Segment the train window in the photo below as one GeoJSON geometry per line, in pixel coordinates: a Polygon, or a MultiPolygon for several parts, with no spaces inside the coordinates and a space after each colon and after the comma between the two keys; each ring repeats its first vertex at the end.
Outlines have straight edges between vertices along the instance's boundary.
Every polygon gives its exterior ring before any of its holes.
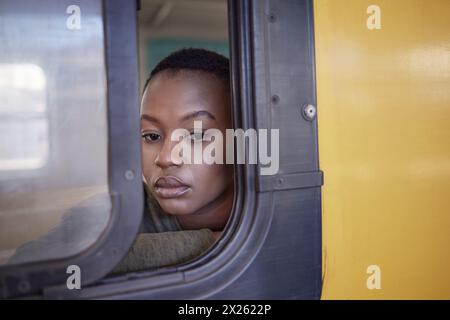
{"type": "Polygon", "coordinates": [[[43,10],[28,2],[5,1],[1,5],[2,17],[0,67],[0,181],[0,264],[20,263],[63,258],[80,253],[94,243],[104,230],[109,220],[111,205],[108,194],[107,151],[106,74],[104,56],[104,38],[101,15],[101,2],[91,3],[83,7],[87,16],[83,21],[83,30],[72,30],[61,24],[61,18],[66,18],[66,13],[49,15],[44,19],[39,18],[43,10]],[[50,237],[38,241],[52,242],[43,250],[26,243],[48,233],[51,229],[62,222],[65,227],[50,237]]]}
{"type": "MultiPolygon", "coordinates": [[[[126,256],[113,272],[140,271],[147,268],[171,265],[191,261],[209,248],[220,236],[231,212],[234,198],[233,163],[224,163],[225,142],[216,146],[217,138],[212,132],[214,161],[219,164],[195,163],[178,172],[168,172],[160,151],[155,162],[146,137],[142,134],[143,156],[143,175],[139,161],[135,161],[141,154],[135,143],[126,143],[134,138],[133,129],[138,129],[134,116],[139,110],[130,109],[138,98],[132,82],[137,75],[132,62],[137,59],[137,51],[129,37],[136,28],[131,18],[125,33],[122,7],[131,16],[134,6],[125,1],[91,2],[80,6],[50,1],[38,9],[30,2],[5,1],[1,7],[5,25],[0,37],[7,46],[0,58],[0,97],[3,104],[0,116],[4,136],[2,142],[6,151],[0,160],[1,233],[0,262],[7,268],[2,270],[2,285],[13,279],[12,286],[2,290],[3,294],[34,292],[45,278],[43,268],[33,269],[33,262],[52,270],[50,261],[73,261],[82,266],[85,284],[113,268],[131,245],[130,240],[135,238],[142,204],[148,209],[165,211],[165,217],[174,218],[175,229],[159,230],[153,213],[150,223],[142,222],[141,229],[158,229],[137,237],[129,253],[137,253],[141,257],[161,243],[164,249],[172,248],[174,252],[160,250],[134,268],[126,256]],[[179,181],[178,173],[188,181],[191,198],[177,204],[173,199],[173,180],[179,181]],[[145,202],[139,197],[139,185],[144,186],[145,202]],[[19,31],[26,40],[18,42],[13,36],[19,31]],[[115,256],[110,259],[102,259],[103,267],[99,269],[99,256],[115,256]],[[185,250],[178,248],[183,243],[194,244],[185,250]],[[93,246],[83,261],[77,258],[93,246]],[[123,215],[128,203],[135,202],[134,206],[123,215]],[[151,233],[162,231],[161,237],[152,237],[151,233]],[[120,242],[120,235],[129,240],[120,242]],[[37,279],[37,283],[30,284],[30,279],[37,279]],[[125,38],[129,46],[123,46],[125,38]]],[[[148,82],[142,105],[141,115],[142,133],[152,123],[165,132],[174,129],[172,121],[177,120],[178,129],[195,130],[198,123],[206,129],[221,131],[223,139],[232,122],[227,33],[227,6],[225,0],[214,3],[180,2],[174,5],[159,1],[143,1],[141,17],[141,52],[146,60],[140,73],[148,76],[157,59],[177,50],[180,55],[187,55],[198,66],[188,75],[182,72],[173,81],[171,66],[148,82]],[[162,106],[175,96],[181,98],[164,113],[162,106]],[[178,50],[186,47],[198,47],[189,51],[178,50]],[[186,32],[186,23],[191,28],[186,32]]],[[[59,279],[54,276],[48,284],[61,282],[63,268],[71,263],[58,264],[59,279]]],[[[170,63],[184,63],[185,56],[175,57],[170,63]]],[[[192,139],[195,153],[198,143],[192,139]]],[[[182,64],[174,68],[186,69],[182,64]]]]}
{"type": "Polygon", "coordinates": [[[1,30],[0,81],[0,295],[5,297],[35,293],[47,286],[66,282],[68,266],[77,265],[83,272],[82,283],[89,283],[107,273],[129,248],[139,226],[142,210],[142,183],[136,178],[141,176],[138,121],[137,41],[130,41],[136,34],[136,6],[126,1],[87,1],[75,4],[70,1],[51,0],[40,3],[10,0],[0,2],[1,30]],[[131,22],[121,20],[127,14],[131,22]],[[122,46],[126,38],[128,47],[122,46]]]}
{"type": "Polygon", "coordinates": [[[140,75],[142,97],[141,108],[142,160],[145,193],[145,204],[143,227],[130,252],[114,270],[113,274],[172,266],[192,261],[207,251],[222,234],[232,209],[234,194],[234,167],[221,159],[220,163],[205,164],[207,148],[215,148],[215,152],[225,156],[225,140],[218,149],[214,147],[215,137],[208,140],[208,131],[218,130],[224,138],[226,129],[232,128],[228,47],[227,2],[223,1],[208,2],[190,1],[171,2],[155,0],[142,1],[139,13],[140,75]],[[196,131],[200,125],[198,134],[203,135],[200,143],[196,140],[188,158],[184,157],[183,164],[176,165],[171,156],[179,143],[171,138],[177,130],[196,131]],[[194,153],[200,145],[202,161],[195,161],[194,153]]]}

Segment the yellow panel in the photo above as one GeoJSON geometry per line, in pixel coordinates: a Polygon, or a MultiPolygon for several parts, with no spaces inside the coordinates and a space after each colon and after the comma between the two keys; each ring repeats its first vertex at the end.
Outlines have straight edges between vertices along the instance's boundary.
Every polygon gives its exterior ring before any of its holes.
{"type": "Polygon", "coordinates": [[[325,174],[325,184],[323,188],[323,225],[324,283],[322,299],[450,299],[450,0],[315,0],[315,25],[320,165],[325,174]],[[368,265],[379,265],[381,272],[381,289],[368,290],[366,283],[369,276],[366,272],[368,265]],[[367,22],[367,7],[374,4],[381,8],[381,29],[368,30],[367,22]]]}

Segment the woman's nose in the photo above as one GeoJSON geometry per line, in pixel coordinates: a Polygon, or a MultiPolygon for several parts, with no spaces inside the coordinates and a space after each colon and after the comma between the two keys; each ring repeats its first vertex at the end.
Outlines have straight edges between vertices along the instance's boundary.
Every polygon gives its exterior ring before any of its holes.
{"type": "Polygon", "coordinates": [[[155,159],[155,164],[161,168],[165,168],[178,165],[174,160],[172,156],[172,151],[176,143],[169,140],[165,140],[162,147],[157,155],[155,159]]]}

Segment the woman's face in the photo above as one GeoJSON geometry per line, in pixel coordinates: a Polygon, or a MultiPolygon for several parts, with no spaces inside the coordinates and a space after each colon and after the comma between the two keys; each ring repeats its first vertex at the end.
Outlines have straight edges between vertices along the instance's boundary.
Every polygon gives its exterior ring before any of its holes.
{"type": "MultiPolygon", "coordinates": [[[[194,121],[202,121],[202,132],[212,128],[219,129],[224,137],[226,128],[231,128],[230,99],[227,83],[205,72],[197,71],[182,71],[175,73],[164,71],[156,75],[150,82],[143,96],[141,112],[142,156],[144,178],[147,186],[151,193],[165,212],[175,215],[187,215],[200,213],[215,206],[233,186],[233,165],[219,164],[194,164],[180,163],[172,159],[172,150],[180,141],[171,141],[172,132],[177,129],[185,129],[191,133],[194,133],[194,121]]],[[[197,134],[189,137],[182,143],[191,143],[193,151],[194,143],[200,143],[203,148],[212,142],[202,141],[202,136],[197,134]]]]}

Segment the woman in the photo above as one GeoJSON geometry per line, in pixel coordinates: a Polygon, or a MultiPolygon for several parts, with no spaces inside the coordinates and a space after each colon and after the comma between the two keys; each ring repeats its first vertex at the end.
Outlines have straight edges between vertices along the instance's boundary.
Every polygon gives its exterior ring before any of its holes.
{"type": "Polygon", "coordinates": [[[138,269],[148,266],[163,266],[187,261],[196,257],[207,249],[221,235],[232,209],[234,193],[234,169],[232,165],[222,164],[195,164],[192,158],[185,161],[176,161],[173,156],[173,150],[180,141],[172,141],[172,132],[182,129],[187,133],[185,144],[190,142],[193,150],[195,144],[200,144],[202,151],[211,141],[210,137],[205,137],[205,132],[209,129],[218,129],[225,137],[225,130],[231,128],[231,112],[228,59],[218,54],[202,49],[183,49],[168,56],[155,67],[145,85],[141,108],[142,159],[146,204],[142,231],[128,255],[116,269],[117,272],[138,269]],[[202,132],[194,132],[195,121],[201,122],[202,132]],[[161,233],[157,235],[148,234],[153,232],[161,233]],[[190,232],[177,232],[182,230],[190,230],[190,232]]]}

